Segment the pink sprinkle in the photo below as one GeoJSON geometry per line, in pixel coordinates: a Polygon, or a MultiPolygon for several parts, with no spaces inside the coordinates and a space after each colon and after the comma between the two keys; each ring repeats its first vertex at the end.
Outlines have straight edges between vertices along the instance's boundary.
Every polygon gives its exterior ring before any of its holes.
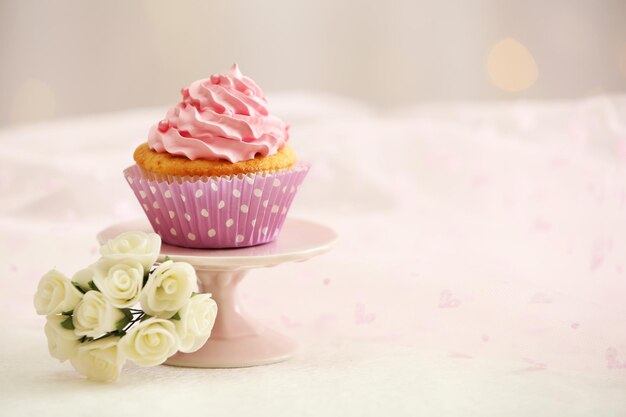
{"type": "Polygon", "coordinates": [[[158,124],[158,130],[161,132],[165,132],[169,129],[170,125],[168,120],[164,119],[165,120],[161,120],[158,124]]]}
{"type": "Polygon", "coordinates": [[[328,278],[327,278],[323,280],[323,284],[325,285],[329,285],[331,282],[332,281],[328,278]]]}
{"type": "Polygon", "coordinates": [[[254,92],[250,89],[246,89],[244,92],[245,95],[250,97],[254,96],[254,92]]]}
{"type": "Polygon", "coordinates": [[[219,74],[214,74],[212,75],[211,75],[210,79],[213,84],[220,84],[221,80],[219,74]]]}

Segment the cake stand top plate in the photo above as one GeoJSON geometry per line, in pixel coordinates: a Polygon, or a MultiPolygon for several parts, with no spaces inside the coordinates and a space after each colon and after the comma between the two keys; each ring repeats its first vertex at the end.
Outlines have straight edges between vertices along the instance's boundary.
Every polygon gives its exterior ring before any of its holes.
{"type": "MultiPolygon", "coordinates": [[[[222,249],[195,249],[179,247],[163,243],[161,247],[160,261],[167,257],[175,261],[187,262],[197,267],[205,267],[211,269],[243,269],[273,266],[287,262],[302,261],[329,251],[337,241],[337,235],[331,228],[312,221],[296,218],[287,218],[277,239],[270,243],[244,248],[222,249]]],[[[137,219],[111,225],[98,233],[97,238],[100,244],[126,231],[136,231],[153,232],[150,224],[144,219],[137,219]]]]}

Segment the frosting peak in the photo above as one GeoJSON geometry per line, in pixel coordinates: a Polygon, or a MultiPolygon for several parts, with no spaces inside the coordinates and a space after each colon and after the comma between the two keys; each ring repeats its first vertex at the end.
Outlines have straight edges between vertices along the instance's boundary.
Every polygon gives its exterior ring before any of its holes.
{"type": "Polygon", "coordinates": [[[284,147],[289,137],[289,126],[268,111],[267,100],[259,86],[252,80],[241,73],[238,67],[235,63],[229,70],[222,74],[213,74],[208,78],[195,81],[188,87],[181,90],[183,100],[168,111],[164,119],[152,126],[149,132],[148,141],[150,148],[156,151],[185,156],[190,159],[225,160],[236,162],[252,159],[258,154],[266,156],[275,154],[284,147]]]}

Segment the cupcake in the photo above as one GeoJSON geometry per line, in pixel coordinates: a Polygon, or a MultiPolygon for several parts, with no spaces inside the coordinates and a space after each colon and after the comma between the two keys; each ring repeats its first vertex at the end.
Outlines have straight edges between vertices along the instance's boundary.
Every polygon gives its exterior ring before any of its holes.
{"type": "Polygon", "coordinates": [[[287,143],[289,139],[289,126],[268,111],[268,102],[259,86],[241,73],[236,64],[227,71],[195,82],[181,90],[182,101],[168,111],[165,118],[150,128],[147,142],[138,146],[134,154],[135,164],[124,171],[127,180],[144,210],[154,230],[166,242],[172,245],[195,248],[223,248],[252,246],[272,241],[278,236],[296,192],[308,171],[309,165],[298,160],[294,151],[287,143]]]}

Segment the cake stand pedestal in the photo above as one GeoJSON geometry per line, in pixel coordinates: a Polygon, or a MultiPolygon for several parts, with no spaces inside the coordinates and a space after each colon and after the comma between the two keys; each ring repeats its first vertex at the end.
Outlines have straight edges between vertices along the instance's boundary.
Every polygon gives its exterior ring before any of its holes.
{"type": "MultiPolygon", "coordinates": [[[[279,236],[275,241],[254,247],[231,249],[191,249],[162,244],[159,260],[161,262],[167,257],[174,261],[187,262],[194,266],[198,276],[199,292],[211,293],[218,306],[218,313],[211,336],[203,347],[192,353],[178,353],[168,359],[165,364],[176,366],[208,368],[225,368],[255,366],[283,361],[293,356],[297,348],[296,343],[287,337],[264,327],[244,312],[237,294],[237,286],[251,269],[276,266],[288,262],[301,262],[329,251],[337,239],[336,233],[330,228],[307,220],[287,218],[279,236]]],[[[96,238],[102,243],[126,231],[153,231],[146,220],[135,220],[112,225],[100,232],[96,238]]]]}

